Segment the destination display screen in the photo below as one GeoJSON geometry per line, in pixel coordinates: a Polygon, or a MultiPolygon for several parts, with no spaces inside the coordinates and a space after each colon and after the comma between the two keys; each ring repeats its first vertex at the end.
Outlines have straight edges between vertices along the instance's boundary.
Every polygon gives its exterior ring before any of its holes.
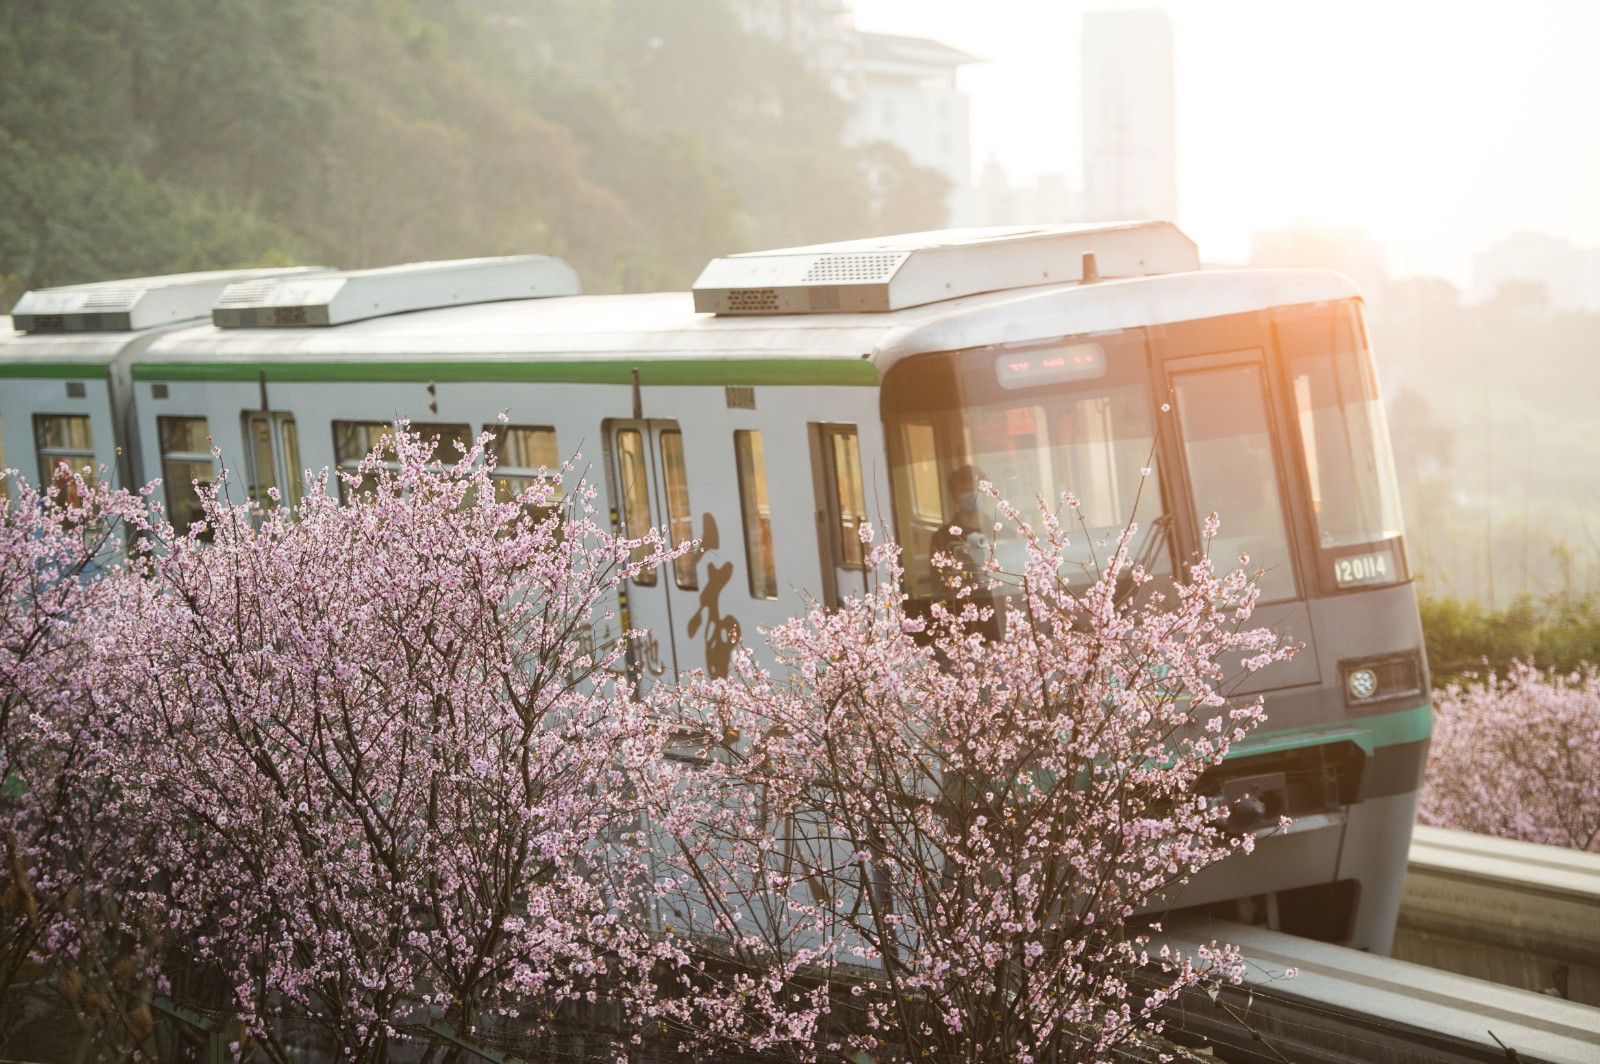
{"type": "Polygon", "coordinates": [[[1106,369],[1105,350],[1097,343],[1077,343],[1027,349],[1021,349],[1000,354],[996,359],[996,378],[1002,388],[1019,389],[1048,384],[1096,379],[1104,376],[1106,369]]]}

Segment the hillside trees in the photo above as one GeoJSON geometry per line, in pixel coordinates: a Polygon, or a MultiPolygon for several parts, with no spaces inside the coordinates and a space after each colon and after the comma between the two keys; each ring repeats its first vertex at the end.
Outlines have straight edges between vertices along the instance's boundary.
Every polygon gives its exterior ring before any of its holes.
{"type": "Polygon", "coordinates": [[[10,4],[0,11],[0,67],[7,71],[0,118],[0,254],[6,303],[26,287],[210,267],[314,260],[352,268],[418,259],[530,251],[564,254],[579,268],[589,290],[682,287],[714,253],[938,225],[943,191],[937,179],[898,160],[895,196],[873,199],[863,153],[843,146],[844,105],[787,50],[745,32],[719,0],[506,3],[501,0],[288,0],[270,5],[167,0],[129,6],[104,0],[10,4]]]}

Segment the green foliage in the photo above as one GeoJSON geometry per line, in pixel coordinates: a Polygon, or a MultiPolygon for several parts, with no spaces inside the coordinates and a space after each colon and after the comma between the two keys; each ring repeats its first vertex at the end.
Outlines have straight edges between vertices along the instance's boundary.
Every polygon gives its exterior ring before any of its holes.
{"type": "Polygon", "coordinates": [[[720,0],[274,0],[270,5],[235,0],[37,0],[0,6],[0,253],[1,299],[31,287],[181,270],[306,260],[353,268],[419,259],[539,251],[564,255],[578,267],[589,291],[682,287],[717,253],[939,225],[942,213],[941,179],[881,150],[844,147],[845,106],[792,52],[744,31],[720,0]]]}
{"type": "Polygon", "coordinates": [[[1582,595],[1520,596],[1508,606],[1493,610],[1475,601],[1424,597],[1420,604],[1426,647],[1434,685],[1439,686],[1487,671],[1508,674],[1514,661],[1530,661],[1537,669],[1571,672],[1583,663],[1600,661],[1600,594],[1582,595]]]}

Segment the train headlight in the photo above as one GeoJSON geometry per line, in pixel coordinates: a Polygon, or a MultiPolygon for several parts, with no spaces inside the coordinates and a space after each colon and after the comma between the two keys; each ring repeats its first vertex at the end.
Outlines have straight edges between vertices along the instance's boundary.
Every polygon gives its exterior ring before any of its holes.
{"type": "Polygon", "coordinates": [[[1359,668],[1350,671],[1346,678],[1347,690],[1353,701],[1364,701],[1370,699],[1377,694],[1379,686],[1377,675],[1371,668],[1359,668]]]}
{"type": "Polygon", "coordinates": [[[1413,651],[1396,654],[1342,661],[1339,667],[1343,682],[1346,705],[1358,706],[1419,696],[1424,693],[1424,672],[1419,653],[1413,651]]]}

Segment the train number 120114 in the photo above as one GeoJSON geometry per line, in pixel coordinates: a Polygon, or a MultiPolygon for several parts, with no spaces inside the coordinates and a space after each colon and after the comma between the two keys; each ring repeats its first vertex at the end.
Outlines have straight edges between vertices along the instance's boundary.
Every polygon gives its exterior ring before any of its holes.
{"type": "Polygon", "coordinates": [[[1332,564],[1337,586],[1341,588],[1388,582],[1393,571],[1392,556],[1388,550],[1336,559],[1332,564]]]}

